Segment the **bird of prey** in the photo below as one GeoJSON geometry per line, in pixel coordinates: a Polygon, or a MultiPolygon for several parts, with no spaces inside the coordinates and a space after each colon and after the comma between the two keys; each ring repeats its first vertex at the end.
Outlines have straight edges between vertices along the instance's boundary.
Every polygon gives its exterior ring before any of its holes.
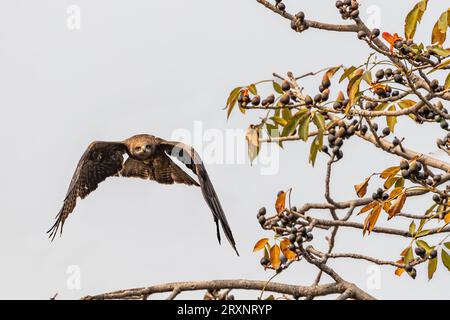
{"type": "Polygon", "coordinates": [[[135,177],[155,181],[162,184],[168,184],[181,183],[200,187],[204,198],[212,212],[217,229],[217,236],[220,244],[219,222],[221,224],[224,234],[235,251],[239,255],[230,227],[216,193],[201,159],[193,147],[184,144],[180,142],[168,141],[148,134],[139,134],[131,137],[121,142],[112,142],[96,141],[91,143],[80,159],[70,184],[62,207],[56,217],[56,221],[49,231],[49,237],[53,240],[59,229],[61,234],[65,220],[74,209],[76,205],[77,198],[83,199],[96,189],[100,183],[110,176],[135,177]],[[173,162],[169,156],[175,157],[179,160],[197,176],[198,182],[189,175],[173,162]],[[124,155],[128,156],[125,161],[124,155]]]}

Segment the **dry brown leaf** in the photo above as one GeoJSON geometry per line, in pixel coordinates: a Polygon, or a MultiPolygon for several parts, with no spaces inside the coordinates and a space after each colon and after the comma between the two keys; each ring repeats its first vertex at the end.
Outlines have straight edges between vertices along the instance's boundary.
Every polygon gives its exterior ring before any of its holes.
{"type": "Polygon", "coordinates": [[[396,200],[393,204],[388,210],[387,213],[389,214],[389,218],[387,219],[390,219],[397,215],[400,212],[404,205],[407,197],[405,192],[403,192],[396,200]]]}
{"type": "Polygon", "coordinates": [[[246,132],[246,136],[245,136],[248,146],[248,155],[251,163],[255,158],[256,158],[259,152],[260,147],[259,142],[259,127],[255,125],[251,125],[247,128],[246,132]]]}
{"type": "Polygon", "coordinates": [[[280,191],[277,196],[276,202],[275,204],[275,208],[278,214],[279,214],[284,211],[285,208],[286,192],[282,191],[280,191]]]}
{"type": "Polygon", "coordinates": [[[262,238],[264,239],[260,239],[255,245],[253,251],[254,252],[258,251],[263,249],[268,242],[270,240],[267,238],[262,238]]]}
{"type": "Polygon", "coordinates": [[[365,181],[360,184],[354,186],[357,196],[360,198],[364,197],[367,192],[367,188],[369,183],[369,181],[371,177],[369,177],[365,179],[365,181]]]}

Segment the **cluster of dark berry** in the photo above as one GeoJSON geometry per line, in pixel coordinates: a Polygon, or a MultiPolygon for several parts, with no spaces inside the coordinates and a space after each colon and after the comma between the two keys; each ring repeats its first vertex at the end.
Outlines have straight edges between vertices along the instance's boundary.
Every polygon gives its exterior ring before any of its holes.
{"type": "Polygon", "coordinates": [[[282,11],[285,11],[286,10],[286,6],[285,5],[282,1],[283,0],[275,0],[276,4],[276,8],[282,11]]]}
{"type": "Polygon", "coordinates": [[[304,12],[298,12],[295,16],[295,17],[291,22],[291,28],[296,31],[299,32],[301,32],[309,28],[305,21],[305,16],[304,12]]]}
{"type": "Polygon", "coordinates": [[[375,200],[380,200],[385,201],[389,198],[389,194],[385,192],[384,191],[382,188],[378,188],[377,191],[372,194],[372,199],[375,200]]]}
{"type": "MultiPolygon", "coordinates": [[[[421,107],[417,112],[418,115],[422,118],[439,123],[441,128],[448,131],[449,127],[448,123],[441,115],[436,113],[435,110],[432,109],[425,105],[425,106],[421,107]]],[[[438,110],[444,114],[448,114],[448,110],[444,108],[442,104],[436,104],[435,106],[438,110]]]]}
{"type": "Polygon", "coordinates": [[[337,126],[329,129],[328,134],[328,146],[324,145],[322,148],[322,151],[330,155],[334,155],[337,160],[340,160],[343,156],[343,152],[341,149],[344,143],[344,140],[349,138],[354,135],[357,129],[363,130],[367,133],[367,125],[364,130],[363,128],[358,126],[358,120],[354,120],[348,125],[343,121],[339,121],[337,126]],[[329,149],[331,149],[331,154],[329,153],[329,149]]]}
{"type": "MultiPolygon", "coordinates": [[[[428,259],[433,259],[437,257],[437,250],[434,249],[429,252],[427,258],[427,251],[422,247],[416,247],[415,250],[416,255],[423,259],[430,258],[428,259]]],[[[405,271],[414,279],[415,279],[417,275],[417,270],[409,264],[405,266],[405,271]]]]}
{"type": "Polygon", "coordinates": [[[441,181],[441,175],[435,175],[431,178],[427,171],[425,171],[421,163],[417,161],[410,163],[406,160],[402,160],[400,163],[401,174],[403,178],[418,181],[430,186],[435,184],[441,181]]]}
{"type": "Polygon", "coordinates": [[[338,9],[343,19],[347,19],[351,18],[354,19],[358,17],[359,15],[359,5],[357,1],[355,0],[339,0],[337,1],[336,2],[336,6],[338,9]]]}
{"type": "MultiPolygon", "coordinates": [[[[290,241],[289,249],[294,252],[301,254],[299,249],[303,243],[313,241],[312,227],[308,226],[304,226],[301,222],[297,220],[295,214],[291,213],[286,213],[276,219],[272,220],[269,228],[280,228],[282,235],[286,237],[290,241]]],[[[266,209],[267,208],[263,207],[258,211],[257,218],[260,224],[264,227],[266,220],[265,216],[266,214],[266,209]]],[[[266,267],[269,263],[268,259],[263,257],[261,260],[261,264],[266,267]]],[[[283,256],[281,263],[284,264],[287,262],[283,256]]],[[[291,210],[296,212],[297,208],[296,207],[292,207],[291,210]]]]}
{"type": "MultiPolygon", "coordinates": [[[[251,98],[248,93],[247,91],[242,91],[239,96],[237,101],[238,101],[239,108],[240,107],[246,107],[250,105],[257,106],[260,104],[261,100],[259,95],[255,95],[251,98]]],[[[271,103],[273,103],[275,99],[273,95],[272,94],[273,99],[271,103]]]]}
{"type": "Polygon", "coordinates": [[[434,92],[441,92],[445,90],[445,89],[444,85],[441,85],[437,79],[435,79],[430,82],[430,89],[434,92]]]}
{"type": "Polygon", "coordinates": [[[305,96],[304,100],[306,105],[308,106],[319,103],[327,101],[329,99],[329,95],[330,91],[329,88],[331,84],[330,80],[328,78],[324,78],[321,83],[319,87],[319,93],[314,96],[314,98],[308,95],[305,96]]]}
{"type": "MultiPolygon", "coordinates": [[[[370,33],[370,38],[372,39],[377,38],[380,34],[380,29],[376,28],[374,28],[370,33]]],[[[364,39],[368,36],[364,30],[360,30],[357,34],[358,38],[362,40],[363,39],[364,39]]]]}

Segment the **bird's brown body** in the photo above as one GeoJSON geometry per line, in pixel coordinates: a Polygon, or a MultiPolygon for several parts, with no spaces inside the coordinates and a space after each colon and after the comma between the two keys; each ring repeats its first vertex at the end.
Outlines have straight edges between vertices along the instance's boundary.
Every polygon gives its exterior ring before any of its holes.
{"type": "Polygon", "coordinates": [[[134,177],[151,180],[164,184],[182,183],[188,185],[200,186],[204,197],[213,214],[217,227],[217,235],[220,243],[219,221],[227,238],[237,253],[234,239],[219,200],[200,157],[193,148],[182,143],[169,141],[147,134],[140,134],[126,139],[121,142],[107,142],[97,141],[90,144],[80,160],[71,181],[63,206],[57,216],[55,224],[49,231],[50,237],[54,238],[59,229],[61,233],[65,220],[74,209],[78,198],[82,199],[97,188],[99,183],[111,176],[134,177]],[[198,183],[171,160],[169,156],[176,157],[198,177],[198,183]],[[125,153],[129,157],[124,159],[125,153]]]}

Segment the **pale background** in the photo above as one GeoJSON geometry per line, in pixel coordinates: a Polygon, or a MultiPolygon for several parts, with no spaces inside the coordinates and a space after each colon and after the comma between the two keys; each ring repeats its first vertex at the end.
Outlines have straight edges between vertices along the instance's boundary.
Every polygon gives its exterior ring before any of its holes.
{"type": "MultiPolygon", "coordinates": [[[[63,236],[50,243],[45,233],[59,210],[76,163],[91,140],[120,140],[137,133],[150,133],[169,139],[176,129],[193,130],[194,121],[201,120],[204,129],[242,129],[257,118],[256,113],[244,118],[235,112],[227,123],[223,107],[228,93],[234,86],[271,77],[273,71],[281,73],[291,70],[298,74],[338,64],[358,64],[364,61],[369,51],[353,34],[339,34],[313,30],[300,35],[291,31],[288,22],[251,0],[91,1],[48,1],[0,0],[0,134],[3,146],[0,176],[0,213],[0,298],[47,299],[58,291],[59,298],[74,299],[84,295],[172,281],[232,278],[267,279],[273,274],[263,271],[259,264],[260,255],[251,253],[255,240],[272,234],[260,229],[255,216],[263,204],[272,213],[276,192],[294,186],[293,203],[322,200],[325,157],[319,156],[315,169],[306,163],[308,146],[302,143],[287,144],[278,159],[280,167],[276,175],[260,175],[260,167],[247,164],[208,165],[208,169],[226,212],[241,253],[239,259],[226,242],[218,246],[211,215],[198,189],[181,186],[163,186],[139,180],[110,179],[79,205],[66,223],[63,236]],[[68,5],[77,5],[81,10],[81,30],[69,30],[66,25],[68,5]],[[80,269],[81,289],[71,289],[67,284],[70,268],[80,269]]],[[[441,264],[433,281],[427,281],[425,268],[421,266],[415,281],[406,276],[396,277],[390,267],[381,268],[380,289],[367,288],[369,263],[341,260],[332,264],[343,277],[379,298],[450,298],[448,273],[441,264]]],[[[373,146],[354,141],[344,146],[345,160],[336,165],[332,185],[334,199],[343,200],[354,196],[353,187],[371,173],[398,162],[395,158],[377,152],[373,146]]],[[[349,230],[338,235],[336,252],[352,251],[394,260],[408,243],[407,239],[392,240],[392,236],[374,235],[363,238],[360,231],[349,230]]],[[[403,18],[416,1],[381,1],[363,1],[362,16],[367,17],[366,8],[375,4],[380,11],[382,31],[403,33],[403,18]]],[[[409,136],[408,144],[423,153],[435,150],[433,140],[443,132],[433,126],[417,127],[407,120],[397,136],[409,136]]],[[[341,22],[333,1],[286,1],[287,8],[303,9],[309,18],[330,22],[341,22]]],[[[299,264],[275,280],[307,285],[315,278],[316,270],[303,262],[299,264]]],[[[434,21],[449,3],[445,1],[432,1],[418,32],[418,39],[427,42],[434,21]]],[[[410,207],[420,212],[432,201],[427,197],[410,207]]],[[[302,82],[306,88],[316,88],[319,80],[302,82]]],[[[404,221],[399,218],[388,225],[405,227],[404,221]]],[[[320,246],[326,245],[320,237],[314,242],[320,246]]],[[[255,298],[255,292],[240,297],[255,298]]]]}

